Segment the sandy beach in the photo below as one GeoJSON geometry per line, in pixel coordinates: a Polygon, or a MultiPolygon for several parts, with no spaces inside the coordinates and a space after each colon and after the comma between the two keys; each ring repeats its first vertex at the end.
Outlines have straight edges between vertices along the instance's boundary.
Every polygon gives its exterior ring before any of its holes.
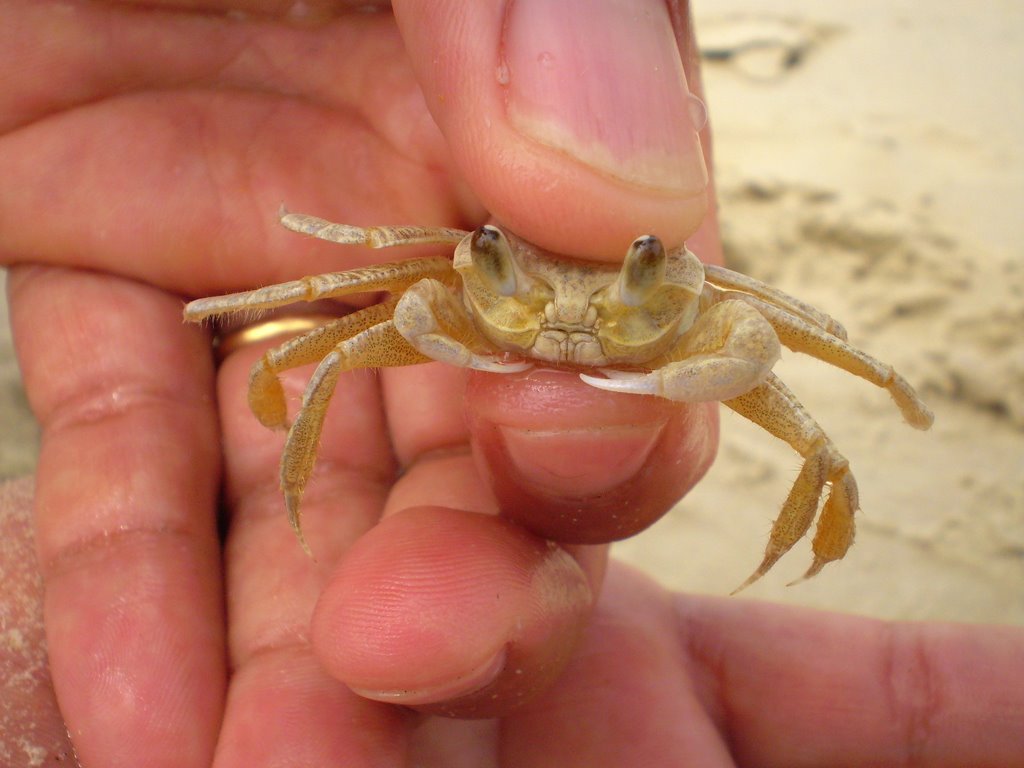
{"type": "MultiPolygon", "coordinates": [[[[809,542],[799,544],[748,596],[886,617],[1024,623],[1024,236],[1024,166],[1020,138],[1024,125],[1024,75],[1019,52],[1024,36],[1024,8],[1009,2],[972,6],[916,2],[816,3],[785,0],[765,15],[751,2],[695,3],[715,145],[722,221],[730,264],[824,308],[847,325],[851,341],[898,368],[915,385],[937,414],[933,431],[922,433],[907,428],[885,394],[848,375],[789,353],[777,369],[845,453],[860,483],[862,508],[856,543],[843,562],[830,566],[815,580],[787,588],[810,562],[809,542]]],[[[710,475],[664,522],[619,548],[619,554],[653,571],[675,588],[722,593],[736,586],[759,560],[770,521],[800,466],[795,454],[733,414],[723,411],[722,448],[710,475]]]]}
{"type": "MultiPolygon", "coordinates": [[[[810,564],[810,542],[801,542],[748,596],[890,618],[983,621],[1024,624],[1024,189],[1024,65],[1024,6],[1019,3],[821,2],[782,0],[767,6],[747,0],[719,2],[695,2],[715,144],[719,201],[730,264],[819,306],[845,323],[852,342],[893,365],[916,386],[937,415],[934,430],[922,434],[906,427],[885,392],[823,364],[787,353],[776,371],[802,399],[850,461],[860,484],[862,505],[857,542],[846,558],[806,584],[784,587],[810,564]]],[[[736,587],[759,561],[768,529],[800,466],[792,450],[725,410],[719,459],[706,480],[664,520],[633,540],[617,545],[617,553],[677,589],[722,594],[736,587]]],[[[0,478],[30,473],[38,445],[13,360],[4,304],[0,345],[0,478]]]]}

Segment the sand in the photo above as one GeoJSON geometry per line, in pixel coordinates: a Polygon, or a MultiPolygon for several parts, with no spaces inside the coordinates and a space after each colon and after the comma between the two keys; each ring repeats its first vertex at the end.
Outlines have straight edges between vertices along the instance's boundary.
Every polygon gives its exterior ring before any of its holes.
{"type": "MultiPolygon", "coordinates": [[[[939,4],[924,2],[775,2],[768,16],[754,0],[707,1],[694,3],[706,61],[705,81],[715,133],[721,211],[730,264],[823,307],[844,322],[853,342],[894,365],[915,384],[936,412],[936,425],[929,434],[909,430],[883,392],[820,363],[788,354],[778,369],[847,456],[861,485],[862,510],[857,542],[845,560],[809,582],[785,588],[810,562],[809,542],[802,542],[768,576],[743,595],[884,617],[1024,623],[1024,224],[1024,166],[1020,138],[1024,131],[1024,76],[1019,55],[1024,39],[1024,7],[1017,3],[939,4]]],[[[800,466],[795,453],[725,410],[719,459],[702,485],[652,530],[616,547],[619,555],[640,565],[676,589],[724,594],[740,583],[759,560],[769,525],[800,466]]],[[[6,325],[0,327],[0,478],[29,472],[35,455],[34,428],[17,381],[6,325]]]]}
{"type": "MultiPolygon", "coordinates": [[[[1024,128],[1023,6],[1007,2],[974,6],[917,2],[820,3],[785,0],[763,15],[752,2],[695,2],[698,34],[706,56],[704,75],[713,127],[723,227],[730,264],[812,302],[843,321],[853,342],[893,365],[915,384],[937,414],[935,428],[924,434],[907,428],[884,392],[814,361],[788,353],[777,369],[848,457],[860,484],[862,507],[857,542],[846,558],[809,582],[785,588],[810,562],[809,542],[801,542],[768,576],[744,595],[884,617],[1024,623],[1024,166],[1020,137],[1024,128]]],[[[795,453],[724,410],[722,448],[711,474],[665,521],[617,550],[678,589],[721,593],[737,586],[759,560],[765,534],[800,465],[795,453]]]]}
{"type": "Polygon", "coordinates": [[[28,519],[15,511],[24,509],[31,497],[32,483],[30,477],[14,482],[0,483],[0,584],[4,585],[0,593],[0,766],[23,768],[60,765],[77,766],[54,696],[44,651],[45,645],[42,612],[43,581],[35,570],[19,567],[19,563],[34,557],[34,541],[28,519]]]}

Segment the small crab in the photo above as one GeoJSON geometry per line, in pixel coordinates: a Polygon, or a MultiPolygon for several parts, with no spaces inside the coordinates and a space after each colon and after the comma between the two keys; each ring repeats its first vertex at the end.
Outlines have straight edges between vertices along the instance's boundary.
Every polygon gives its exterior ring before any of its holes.
{"type": "Polygon", "coordinates": [[[772,369],[780,355],[780,343],[843,369],[888,390],[909,425],[929,429],[934,417],[904,378],[888,366],[847,343],[844,328],[826,314],[762,282],[721,267],[703,264],[684,246],[666,250],[656,236],[637,237],[620,267],[551,254],[491,224],[472,231],[414,226],[361,228],[281,211],[281,223],[290,230],[332,242],[382,248],[415,244],[454,244],[454,257],[419,258],[304,278],[251,291],[195,300],[185,307],[185,320],[196,322],[213,315],[265,309],[358,293],[388,292],[388,299],[332,321],[266,352],[250,372],[248,404],[261,423],[272,428],[288,427],[285,396],[277,374],[305,364],[318,363],[288,434],[281,462],[281,483],[290,522],[307,552],[300,525],[300,500],[314,466],[322,424],[340,373],[352,369],[411,365],[432,360],[495,373],[517,372],[538,365],[578,370],[584,383],[607,390],[658,396],[681,402],[719,401],[792,446],[805,462],[772,528],[763,561],[740,589],[761,578],[807,531],[816,517],[826,485],[830,486],[813,541],[814,560],[803,578],[813,577],[829,562],[842,558],[853,541],[859,491],[846,459],[772,369]]]}

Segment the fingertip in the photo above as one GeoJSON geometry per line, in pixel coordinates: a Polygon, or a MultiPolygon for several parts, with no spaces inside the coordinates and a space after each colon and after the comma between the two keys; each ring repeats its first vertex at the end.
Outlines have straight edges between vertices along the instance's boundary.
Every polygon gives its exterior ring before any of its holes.
{"type": "Polygon", "coordinates": [[[483,475],[487,478],[503,515],[541,536],[567,543],[605,543],[634,535],[659,519],[698,482],[712,462],[717,444],[717,409],[715,403],[679,404],[660,398],[608,392],[585,385],[574,373],[535,369],[527,374],[498,377],[480,375],[471,377],[467,393],[467,407],[474,451],[483,475]]]}
{"type": "Polygon", "coordinates": [[[576,643],[593,599],[587,576],[577,562],[563,550],[530,535],[500,518],[438,507],[420,507],[391,514],[350,549],[318,602],[312,625],[313,645],[327,671],[366,697],[442,714],[470,717],[490,716],[511,709],[543,689],[560,671],[576,643]]]}
{"type": "Polygon", "coordinates": [[[672,16],[661,0],[644,0],[639,9],[619,3],[551,2],[484,3],[447,0],[429,5],[395,2],[395,14],[432,113],[452,149],[454,162],[492,215],[525,238],[554,251],[601,259],[621,260],[630,242],[640,233],[655,234],[667,242],[680,243],[695,231],[706,213],[708,174],[674,26],[686,23],[672,16]]]}

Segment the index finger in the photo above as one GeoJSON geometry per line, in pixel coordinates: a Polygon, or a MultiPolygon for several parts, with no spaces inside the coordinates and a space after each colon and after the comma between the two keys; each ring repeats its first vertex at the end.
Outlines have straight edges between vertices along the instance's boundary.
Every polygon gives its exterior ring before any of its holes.
{"type": "Polygon", "coordinates": [[[11,317],[27,390],[43,431],[35,505],[38,553],[46,588],[45,615],[50,665],[61,709],[83,764],[208,766],[221,716],[225,682],[219,548],[215,516],[219,470],[217,421],[210,392],[212,371],[208,348],[199,333],[181,326],[179,299],[127,280],[68,269],[23,267],[10,270],[11,317]]]}

